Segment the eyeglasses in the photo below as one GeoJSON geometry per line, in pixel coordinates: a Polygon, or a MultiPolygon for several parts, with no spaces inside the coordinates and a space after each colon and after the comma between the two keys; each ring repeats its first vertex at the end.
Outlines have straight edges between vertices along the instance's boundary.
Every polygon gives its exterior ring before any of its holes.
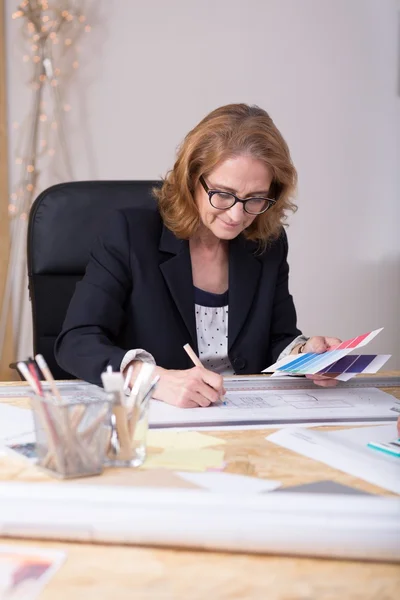
{"type": "Polygon", "coordinates": [[[214,189],[210,189],[201,175],[199,181],[208,195],[210,204],[215,208],[221,210],[227,210],[233,207],[238,202],[243,204],[244,211],[248,213],[248,214],[257,215],[264,213],[276,203],[275,199],[259,197],[254,197],[243,200],[232,193],[214,189]]]}

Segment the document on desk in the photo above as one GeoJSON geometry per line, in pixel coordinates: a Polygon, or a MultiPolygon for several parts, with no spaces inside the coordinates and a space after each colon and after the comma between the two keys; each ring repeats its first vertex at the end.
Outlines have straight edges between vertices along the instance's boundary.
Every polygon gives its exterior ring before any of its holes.
{"type": "MultiPolygon", "coordinates": [[[[380,389],[372,388],[351,388],[339,387],[334,389],[320,388],[270,389],[266,378],[262,376],[245,380],[237,378],[227,378],[225,385],[227,390],[225,406],[221,403],[205,408],[182,409],[154,400],[150,403],[150,428],[196,428],[242,426],[275,426],[291,424],[331,424],[395,420],[400,412],[400,401],[380,389]]],[[[18,435],[26,435],[33,430],[31,411],[2,404],[0,406],[0,446],[3,438],[14,439],[18,435]]],[[[103,389],[86,383],[64,382],[59,384],[63,396],[83,401],[104,397],[103,389]]]]}
{"type": "Polygon", "coordinates": [[[400,411],[400,401],[379,389],[371,388],[333,388],[282,390],[255,389],[239,381],[230,383],[225,398],[225,406],[221,403],[205,408],[181,409],[153,400],[150,407],[150,426],[162,428],[173,427],[241,426],[262,424],[271,426],[289,423],[297,424],[322,422],[335,424],[342,423],[396,420],[397,416],[400,411]]]}
{"type": "Polygon", "coordinates": [[[368,447],[369,442],[381,442],[386,443],[396,438],[396,428],[395,424],[370,427],[361,427],[336,431],[325,432],[300,428],[291,428],[275,432],[266,438],[269,441],[353,475],[393,492],[400,494],[400,458],[383,453],[368,447]]]}
{"type": "Polygon", "coordinates": [[[5,404],[0,404],[0,447],[10,440],[14,440],[17,438],[25,439],[25,436],[31,438],[34,431],[34,426],[32,412],[31,410],[24,409],[5,404]]]}

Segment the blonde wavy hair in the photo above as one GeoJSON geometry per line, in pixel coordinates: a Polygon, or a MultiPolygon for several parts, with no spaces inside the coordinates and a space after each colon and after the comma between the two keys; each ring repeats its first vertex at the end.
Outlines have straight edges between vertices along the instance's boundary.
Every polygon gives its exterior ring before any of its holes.
{"type": "Polygon", "coordinates": [[[244,104],[230,104],[216,109],[209,114],[193,129],[188,133],[178,150],[177,158],[172,170],[168,172],[160,188],[155,188],[153,192],[158,201],[159,209],[164,223],[179,239],[190,239],[201,223],[198,209],[193,195],[201,175],[205,177],[220,163],[229,158],[240,155],[246,155],[262,161],[268,166],[274,176],[268,196],[274,198],[278,201],[266,212],[256,217],[252,223],[243,233],[246,238],[258,242],[261,249],[265,248],[268,243],[279,236],[288,211],[295,211],[297,207],[292,200],[297,184],[297,174],[292,162],[287,144],[267,112],[257,106],[251,106],[244,104]]]}

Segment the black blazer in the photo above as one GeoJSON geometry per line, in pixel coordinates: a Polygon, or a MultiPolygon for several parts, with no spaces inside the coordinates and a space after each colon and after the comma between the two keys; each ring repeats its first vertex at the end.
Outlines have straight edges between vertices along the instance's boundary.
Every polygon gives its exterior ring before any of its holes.
{"type": "MultiPolygon", "coordinates": [[[[178,239],[164,226],[157,208],[128,208],[113,212],[105,232],[99,236],[92,250],[85,276],[77,285],[55,348],[56,358],[62,368],[78,378],[99,384],[101,372],[110,364],[116,371],[128,349],[141,348],[151,353],[159,366],[171,369],[186,369],[193,366],[182,345],[189,343],[198,353],[191,265],[188,241],[178,239]]],[[[280,353],[300,332],[296,327],[296,311],[288,289],[287,238],[283,229],[281,236],[262,254],[256,254],[257,246],[240,235],[229,243],[229,294],[228,353],[235,372],[239,374],[258,373],[276,360],[280,353]]]]}

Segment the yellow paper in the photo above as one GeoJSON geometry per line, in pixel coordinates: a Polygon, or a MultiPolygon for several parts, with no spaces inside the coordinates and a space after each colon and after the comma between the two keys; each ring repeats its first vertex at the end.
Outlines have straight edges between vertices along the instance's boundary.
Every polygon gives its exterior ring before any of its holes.
{"type": "Polygon", "coordinates": [[[147,469],[164,468],[181,471],[204,471],[213,468],[223,468],[224,464],[224,452],[220,450],[206,449],[199,450],[195,449],[189,449],[185,448],[180,450],[170,449],[159,454],[149,455],[145,462],[141,468],[147,469]]]}
{"type": "Polygon", "coordinates": [[[170,449],[198,449],[225,444],[224,440],[211,436],[202,434],[195,431],[191,432],[168,431],[162,430],[149,430],[147,438],[147,445],[151,447],[170,449]]]}

